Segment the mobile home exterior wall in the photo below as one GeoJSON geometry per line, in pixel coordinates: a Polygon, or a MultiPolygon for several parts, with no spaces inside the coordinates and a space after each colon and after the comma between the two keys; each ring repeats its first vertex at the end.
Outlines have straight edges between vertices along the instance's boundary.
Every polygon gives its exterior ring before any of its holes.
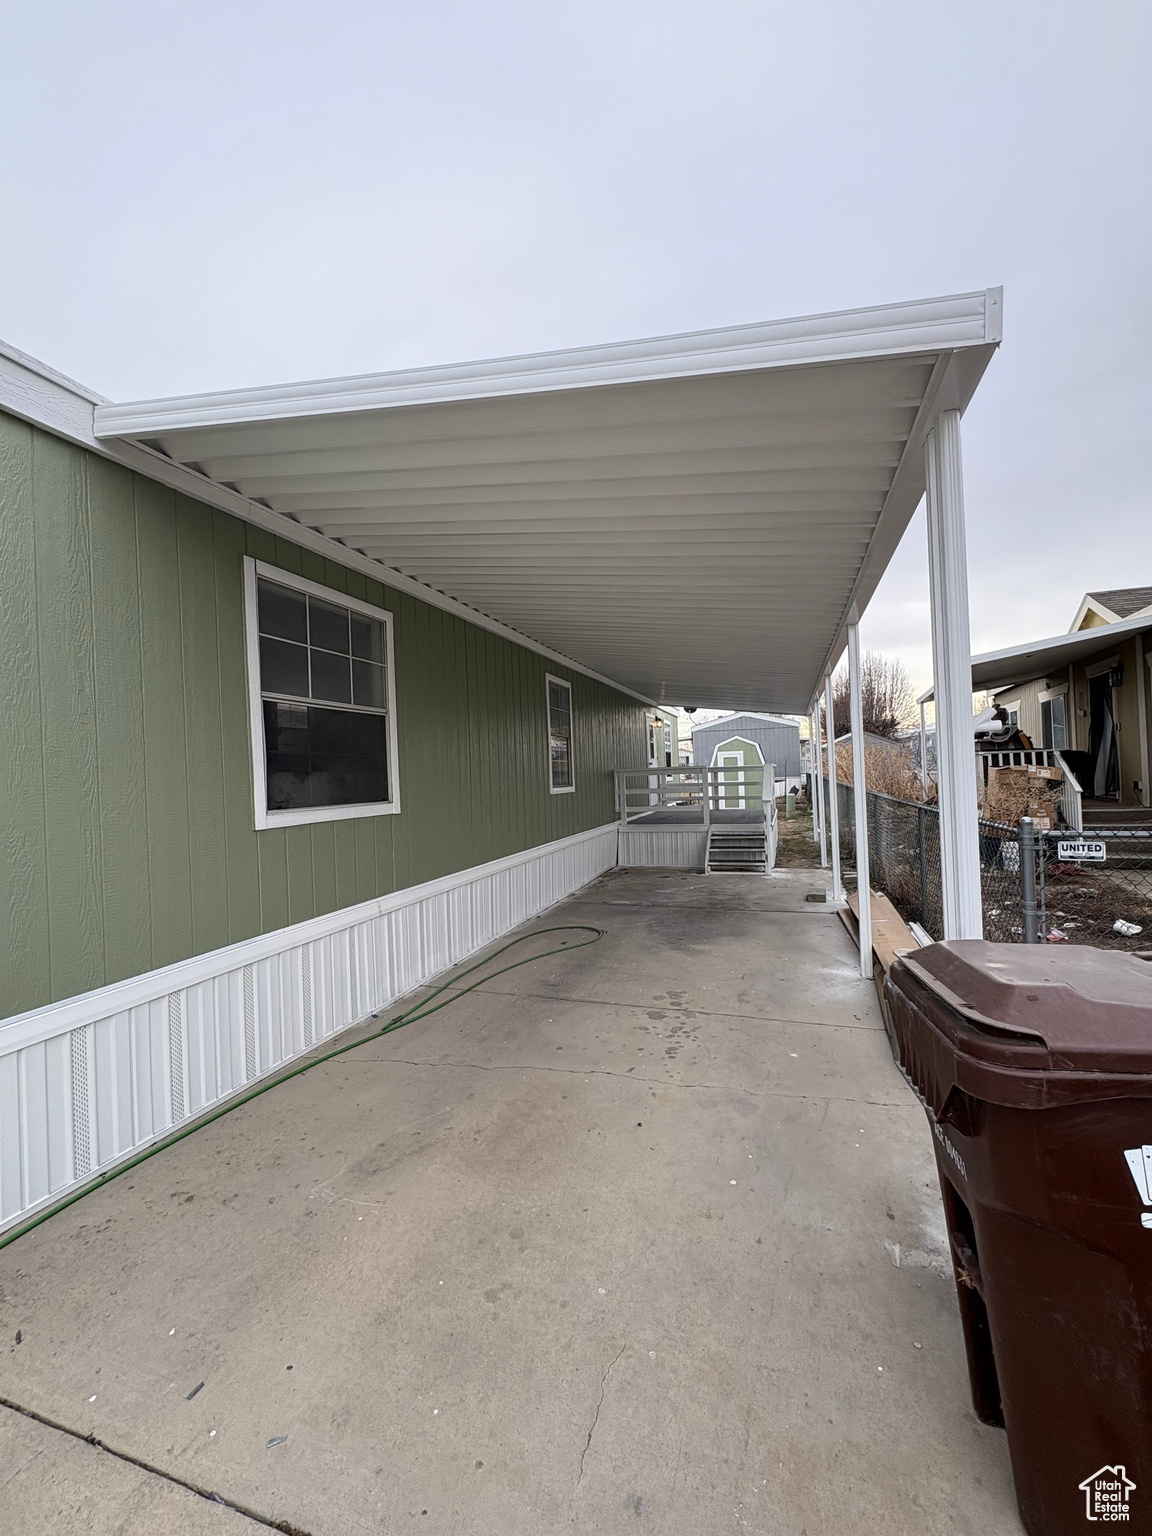
{"type": "Polygon", "coordinates": [[[614,822],[612,768],[646,762],[645,707],[640,701],[480,627],[176,492],[7,414],[0,413],[0,582],[0,711],[6,723],[0,962],[0,1019],[614,822]],[[394,622],[401,814],[255,830],[247,696],[242,569],[245,554],[391,611],[394,622]],[[545,674],[561,675],[573,688],[575,792],[549,794],[545,674]]]}

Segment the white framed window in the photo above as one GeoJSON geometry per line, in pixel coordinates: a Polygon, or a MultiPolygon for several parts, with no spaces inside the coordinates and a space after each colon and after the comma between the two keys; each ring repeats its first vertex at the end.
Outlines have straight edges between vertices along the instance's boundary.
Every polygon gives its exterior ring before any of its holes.
{"type": "Polygon", "coordinates": [[[245,556],[244,577],[248,683],[256,829],[399,813],[392,617],[389,612],[245,556]]]}
{"type": "Polygon", "coordinates": [[[548,674],[546,678],[546,700],[549,742],[549,789],[552,794],[575,792],[573,745],[572,686],[563,680],[548,674]]]}

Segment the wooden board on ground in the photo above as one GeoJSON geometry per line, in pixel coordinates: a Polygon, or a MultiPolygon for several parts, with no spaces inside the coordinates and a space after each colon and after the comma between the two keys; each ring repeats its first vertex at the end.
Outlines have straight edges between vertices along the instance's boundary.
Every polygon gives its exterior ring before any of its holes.
{"type": "MultiPolygon", "coordinates": [[[[915,950],[918,946],[915,938],[888,898],[880,893],[872,892],[871,899],[872,942],[875,958],[887,972],[897,951],[904,950],[915,950]]],[[[858,893],[852,893],[847,897],[848,905],[853,915],[854,925],[858,924],[858,893]]]]}

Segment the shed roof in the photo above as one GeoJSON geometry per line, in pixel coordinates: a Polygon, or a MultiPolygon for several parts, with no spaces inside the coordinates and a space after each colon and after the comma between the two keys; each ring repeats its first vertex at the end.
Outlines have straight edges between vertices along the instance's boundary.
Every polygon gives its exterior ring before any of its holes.
{"type": "Polygon", "coordinates": [[[696,722],[691,727],[692,733],[726,726],[740,720],[755,720],[774,725],[799,729],[797,720],[788,717],[749,710],[732,712],[707,721],[696,722]]]}
{"type": "MultiPolygon", "coordinates": [[[[843,648],[850,615],[864,610],[924,490],[923,440],[940,409],[965,409],[1001,337],[1001,290],[992,289],[942,298],[527,357],[130,403],[86,405],[93,441],[124,460],[186,474],[190,491],[298,538],[401,572],[444,605],[452,599],[650,700],[720,707],[735,698],[756,709],[803,714],[843,648]]],[[[82,410],[52,403],[70,419],[82,410]]]]}

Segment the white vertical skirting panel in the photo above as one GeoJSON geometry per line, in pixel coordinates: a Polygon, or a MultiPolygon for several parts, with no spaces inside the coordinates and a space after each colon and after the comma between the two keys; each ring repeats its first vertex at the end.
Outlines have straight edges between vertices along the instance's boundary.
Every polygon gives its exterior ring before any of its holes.
{"type": "Polygon", "coordinates": [[[0,1022],[0,1231],[114,1166],[139,1149],[369,1015],[385,1008],[616,865],[618,826],[612,824],[169,967],[0,1022]]]}
{"type": "Polygon", "coordinates": [[[649,831],[634,831],[621,827],[619,834],[619,863],[621,867],[667,867],[691,869],[700,871],[704,870],[708,831],[703,828],[690,831],[653,829],[649,831]]]}

